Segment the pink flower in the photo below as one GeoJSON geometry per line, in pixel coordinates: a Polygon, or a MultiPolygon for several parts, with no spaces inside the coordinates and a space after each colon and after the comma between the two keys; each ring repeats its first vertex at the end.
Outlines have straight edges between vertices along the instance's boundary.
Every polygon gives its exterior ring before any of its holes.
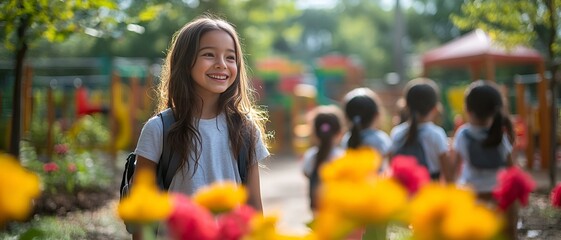
{"type": "Polygon", "coordinates": [[[77,168],[75,164],[73,163],[69,163],[67,167],[67,169],[69,172],[73,172],[72,173],[77,171],[77,168]]]}
{"type": "Polygon", "coordinates": [[[430,181],[430,176],[428,170],[423,166],[418,164],[417,160],[414,157],[402,155],[397,155],[392,159],[391,164],[391,176],[399,182],[406,188],[407,188],[410,194],[414,194],[419,188],[430,181]]]}
{"type": "Polygon", "coordinates": [[[218,239],[225,240],[237,240],[242,238],[249,230],[249,223],[251,219],[255,214],[255,210],[247,205],[243,205],[230,212],[221,215],[218,219],[219,234],[218,239]]]}
{"type": "Polygon", "coordinates": [[[557,208],[561,208],[561,183],[558,183],[553,189],[551,192],[551,202],[552,206],[557,208]]]}
{"type": "Polygon", "coordinates": [[[55,154],[56,153],[60,155],[63,155],[67,153],[68,151],[68,146],[65,144],[56,144],[54,147],[55,154]]]}
{"type": "Polygon", "coordinates": [[[54,162],[48,162],[50,163],[45,163],[43,167],[44,171],[47,172],[53,172],[58,170],[59,169],[58,165],[54,162]]]}
{"type": "Polygon", "coordinates": [[[534,189],[536,185],[534,181],[531,176],[526,173],[518,167],[509,167],[508,169],[502,170],[498,173],[498,183],[493,192],[494,197],[498,203],[500,209],[504,210],[508,209],[513,202],[518,199],[523,207],[528,204],[529,195],[534,189]]]}
{"type": "Polygon", "coordinates": [[[172,194],[173,202],[173,209],[171,214],[167,221],[171,238],[178,240],[214,240],[218,235],[218,227],[211,213],[206,209],[194,203],[186,196],[179,194],[172,194]]]}

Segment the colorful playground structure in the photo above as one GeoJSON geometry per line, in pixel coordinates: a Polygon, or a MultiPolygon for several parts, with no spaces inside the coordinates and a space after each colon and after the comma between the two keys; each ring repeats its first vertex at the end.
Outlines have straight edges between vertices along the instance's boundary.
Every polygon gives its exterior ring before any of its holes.
{"type": "Polygon", "coordinates": [[[270,119],[268,130],[273,132],[275,137],[271,145],[274,151],[290,151],[297,154],[303,153],[311,144],[308,114],[312,108],[318,105],[338,103],[344,94],[353,87],[362,85],[364,79],[362,66],[352,59],[344,55],[333,54],[318,58],[312,66],[299,62],[293,62],[286,58],[276,57],[264,59],[257,62],[255,80],[262,104],[268,107],[270,119]],[[282,149],[283,146],[290,146],[290,149],[282,149]]]}

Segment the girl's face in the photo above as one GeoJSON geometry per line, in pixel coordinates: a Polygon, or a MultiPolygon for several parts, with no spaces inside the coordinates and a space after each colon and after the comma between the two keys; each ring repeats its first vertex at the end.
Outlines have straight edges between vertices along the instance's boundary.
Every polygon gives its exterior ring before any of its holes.
{"type": "Polygon", "coordinates": [[[196,88],[195,90],[202,98],[213,97],[217,97],[233,84],[237,75],[238,69],[237,64],[235,43],[232,37],[224,31],[218,30],[212,30],[202,35],[199,43],[200,47],[198,50],[195,62],[191,72],[191,77],[194,79],[196,88]]]}

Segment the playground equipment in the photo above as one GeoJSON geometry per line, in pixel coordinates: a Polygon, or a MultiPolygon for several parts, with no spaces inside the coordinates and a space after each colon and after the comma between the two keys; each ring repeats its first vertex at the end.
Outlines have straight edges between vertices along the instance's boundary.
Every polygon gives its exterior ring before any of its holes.
{"type": "Polygon", "coordinates": [[[153,88],[153,76],[150,69],[148,61],[144,59],[127,59],[117,58],[114,64],[114,70],[111,76],[110,91],[111,109],[110,119],[112,132],[112,147],[111,151],[114,155],[118,150],[128,150],[134,148],[134,144],[140,133],[141,127],[141,123],[147,120],[154,110],[155,103],[151,101],[148,91],[153,88]]]}
{"type": "Polygon", "coordinates": [[[317,59],[315,66],[315,73],[317,80],[317,95],[319,104],[328,104],[340,101],[345,93],[355,87],[364,86],[364,70],[362,65],[357,61],[347,56],[336,54],[330,54],[317,59]]]}
{"type": "Polygon", "coordinates": [[[550,112],[548,111],[549,107],[545,109],[541,109],[543,105],[548,105],[545,98],[547,89],[547,81],[538,74],[530,74],[528,75],[518,75],[515,77],[516,95],[516,104],[518,116],[518,128],[522,128],[520,132],[525,132],[526,142],[525,154],[528,161],[528,166],[534,166],[534,155],[536,147],[539,147],[541,155],[540,156],[541,160],[540,165],[544,169],[549,167],[549,162],[543,159],[548,156],[551,147],[548,138],[550,124],[545,125],[551,120],[550,112]],[[536,143],[536,135],[540,139],[536,143]],[[547,150],[544,157],[544,148],[547,150]]]}
{"type": "MultiPolygon", "coordinates": [[[[548,140],[548,135],[551,129],[550,114],[549,110],[546,91],[547,87],[547,81],[544,75],[544,61],[540,53],[536,50],[520,46],[514,47],[508,50],[502,47],[491,39],[484,31],[478,29],[435,49],[431,50],[424,54],[422,59],[423,65],[423,76],[430,76],[430,71],[436,68],[468,68],[471,76],[471,80],[484,79],[494,81],[496,80],[496,70],[498,66],[507,65],[525,65],[532,66],[536,72],[537,94],[537,106],[536,111],[538,112],[540,127],[539,135],[541,162],[540,166],[544,169],[549,167],[549,154],[552,148],[551,144],[548,140]]],[[[525,112],[524,95],[524,87],[517,87],[516,104],[517,113],[521,116],[524,122],[530,122],[529,115],[525,112]]],[[[528,144],[526,155],[530,162],[533,158],[532,139],[529,133],[528,144]]]]}
{"type": "Polygon", "coordinates": [[[338,104],[345,93],[352,88],[364,84],[363,67],[355,60],[347,56],[332,54],[318,58],[314,64],[313,74],[307,73],[303,64],[292,62],[287,59],[279,57],[264,59],[257,63],[257,80],[262,83],[262,102],[268,106],[271,123],[268,127],[275,132],[275,141],[272,146],[274,150],[279,149],[288,137],[294,153],[301,154],[309,147],[311,142],[309,138],[311,133],[307,116],[309,111],[319,104],[338,104]],[[289,120],[290,124],[288,129],[285,120],[289,120]]]}
{"type": "Polygon", "coordinates": [[[307,110],[310,101],[315,103],[315,99],[308,101],[294,94],[296,87],[303,82],[304,74],[304,68],[302,64],[291,62],[288,59],[277,57],[263,59],[258,61],[256,66],[257,74],[255,82],[261,86],[256,88],[261,98],[262,104],[268,105],[269,118],[272,120],[268,122],[267,131],[273,131],[275,135],[274,140],[271,145],[272,151],[279,151],[288,149],[282,149],[287,140],[291,140],[292,150],[297,153],[301,153],[303,148],[307,147],[307,145],[302,145],[302,140],[296,140],[295,136],[301,135],[298,130],[304,120],[301,113],[307,110]],[[287,121],[291,124],[286,125],[287,121]]]}
{"type": "MultiPolygon", "coordinates": [[[[137,138],[140,131],[141,123],[145,121],[153,111],[152,99],[147,97],[147,90],[152,87],[152,74],[148,74],[150,67],[147,59],[71,58],[57,58],[55,59],[33,59],[25,66],[22,87],[22,129],[26,134],[31,128],[32,118],[43,119],[41,124],[45,124],[47,132],[44,138],[48,156],[52,153],[53,142],[53,125],[60,125],[62,131],[76,132],[81,130],[76,124],[81,117],[90,114],[107,113],[110,120],[113,134],[110,146],[113,153],[119,150],[130,150],[133,146],[132,141],[137,138]]],[[[0,124],[5,134],[1,144],[3,149],[9,149],[7,145],[10,133],[12,86],[13,82],[11,68],[2,64],[0,68],[0,78],[6,80],[1,82],[0,101],[0,124]]]]}

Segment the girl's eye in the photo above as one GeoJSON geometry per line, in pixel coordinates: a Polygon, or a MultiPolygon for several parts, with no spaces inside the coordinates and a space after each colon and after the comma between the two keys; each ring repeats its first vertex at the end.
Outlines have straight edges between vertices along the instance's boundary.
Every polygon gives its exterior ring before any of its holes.
{"type": "Polygon", "coordinates": [[[234,55],[230,56],[227,56],[228,61],[229,60],[231,60],[235,61],[236,60],[236,56],[232,56],[234,55]]]}
{"type": "Polygon", "coordinates": [[[201,56],[210,57],[212,57],[215,56],[211,53],[207,53],[209,52],[201,54],[201,56]]]}

